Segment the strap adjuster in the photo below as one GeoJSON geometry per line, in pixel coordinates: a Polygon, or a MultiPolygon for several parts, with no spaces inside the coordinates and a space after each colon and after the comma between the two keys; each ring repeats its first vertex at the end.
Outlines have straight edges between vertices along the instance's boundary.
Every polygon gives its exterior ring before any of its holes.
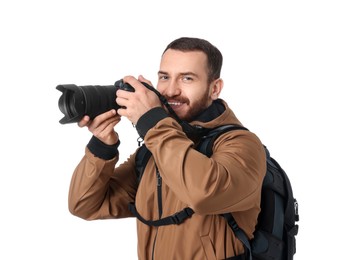
{"type": "Polygon", "coordinates": [[[194,214],[194,211],[190,208],[184,208],[182,211],[178,212],[173,215],[170,216],[170,218],[173,223],[178,225],[182,223],[187,218],[188,218],[194,214]]]}

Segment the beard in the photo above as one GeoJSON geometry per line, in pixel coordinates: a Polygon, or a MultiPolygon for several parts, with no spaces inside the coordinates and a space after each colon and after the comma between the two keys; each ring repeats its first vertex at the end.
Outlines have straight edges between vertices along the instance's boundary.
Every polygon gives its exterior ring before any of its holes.
{"type": "Polygon", "coordinates": [[[207,90],[202,97],[197,101],[193,104],[190,105],[190,101],[189,100],[185,98],[180,98],[189,105],[189,110],[184,112],[183,114],[176,113],[180,119],[187,122],[191,122],[192,121],[200,114],[206,109],[210,106],[209,94],[207,90]]]}

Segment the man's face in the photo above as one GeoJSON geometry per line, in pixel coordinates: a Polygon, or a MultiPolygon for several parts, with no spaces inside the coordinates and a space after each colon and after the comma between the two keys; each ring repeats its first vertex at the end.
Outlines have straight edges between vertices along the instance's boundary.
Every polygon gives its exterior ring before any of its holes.
{"type": "Polygon", "coordinates": [[[208,107],[212,102],[213,98],[211,96],[211,85],[208,84],[207,56],[202,51],[192,51],[184,52],[176,50],[168,49],[163,55],[161,60],[160,67],[158,74],[158,80],[157,89],[168,101],[175,113],[183,120],[190,121],[202,111],[208,107]]]}

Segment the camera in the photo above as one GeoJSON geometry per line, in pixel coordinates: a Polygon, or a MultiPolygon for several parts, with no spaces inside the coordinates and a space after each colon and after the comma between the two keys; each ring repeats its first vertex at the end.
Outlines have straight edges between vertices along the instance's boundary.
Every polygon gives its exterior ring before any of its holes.
{"type": "Polygon", "coordinates": [[[59,122],[63,124],[78,122],[82,119],[84,115],[88,115],[91,119],[104,112],[114,109],[116,110],[121,108],[116,102],[116,91],[119,89],[131,92],[135,91],[131,85],[122,81],[124,80],[117,80],[114,85],[108,85],[104,86],[96,85],[79,86],[72,84],[59,85],[55,88],[63,93],[62,94],[59,99],[58,103],[60,111],[65,115],[59,122]]]}

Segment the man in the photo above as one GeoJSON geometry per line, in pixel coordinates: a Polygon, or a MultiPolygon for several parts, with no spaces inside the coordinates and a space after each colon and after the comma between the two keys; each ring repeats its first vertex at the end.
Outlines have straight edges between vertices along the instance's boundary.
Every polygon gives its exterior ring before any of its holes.
{"type": "MultiPolygon", "coordinates": [[[[216,140],[213,147],[213,155],[209,158],[193,148],[199,141],[198,136],[190,135],[164,107],[155,93],[144,86],[141,82],[152,84],[141,76],[137,79],[128,75],[123,81],[134,87],[135,93],[118,89],[116,102],[123,108],[106,112],[91,120],[86,115],[79,123],[80,127],[86,126],[92,132],[93,136],[86,148],[85,155],[73,174],[69,195],[69,209],[72,214],[88,220],[129,217],[134,216],[128,208],[129,203],[134,202],[138,213],[146,220],[157,220],[175,214],[188,206],[196,213],[179,225],[169,225],[157,227],[149,226],[138,220],[138,259],[242,259],[245,251],[242,243],[237,239],[220,214],[231,212],[239,225],[251,240],[260,209],[261,184],[266,170],[265,153],[262,144],[255,134],[245,130],[229,131],[216,140]],[[125,162],[115,168],[119,155],[118,151],[119,137],[113,128],[120,120],[121,116],[127,117],[136,127],[146,146],[152,155],[138,184],[135,169],[135,153],[125,162]]],[[[168,102],[179,119],[199,128],[208,129],[227,124],[241,124],[225,102],[218,97],[224,85],[220,75],[222,64],[222,55],[218,49],[205,40],[185,37],[171,42],[162,55],[158,77],[157,89],[168,102]]]]}

